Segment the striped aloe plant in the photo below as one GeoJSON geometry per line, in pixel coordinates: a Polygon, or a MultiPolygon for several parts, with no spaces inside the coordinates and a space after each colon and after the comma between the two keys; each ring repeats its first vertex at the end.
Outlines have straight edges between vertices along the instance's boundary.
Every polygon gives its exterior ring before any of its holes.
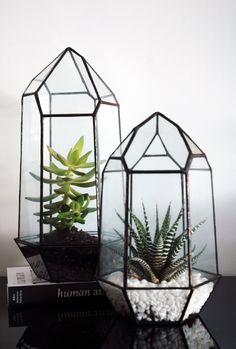
{"type": "MultiPolygon", "coordinates": [[[[132,212],[130,211],[131,220],[134,224],[129,224],[128,227],[130,234],[135,246],[130,246],[132,255],[129,259],[128,263],[130,273],[135,275],[139,278],[155,283],[158,283],[164,280],[169,281],[176,278],[184,272],[188,267],[188,252],[179,258],[178,255],[185,243],[188,237],[188,231],[185,230],[177,236],[177,230],[181,219],[183,215],[183,209],[181,209],[174,223],[171,226],[171,205],[169,205],[161,226],[159,226],[158,210],[156,207],[156,226],[153,239],[150,230],[146,210],[143,203],[143,214],[144,218],[143,222],[132,212]]],[[[205,245],[204,248],[192,257],[192,264],[196,263],[197,259],[203,252],[206,247],[205,245]]],[[[192,233],[196,231],[207,219],[204,219],[191,229],[192,233]]],[[[118,217],[125,223],[123,217],[117,212],[118,217]]],[[[192,250],[192,256],[195,249],[195,246],[192,250]]],[[[122,235],[116,230],[115,230],[117,234],[122,235]]]]}

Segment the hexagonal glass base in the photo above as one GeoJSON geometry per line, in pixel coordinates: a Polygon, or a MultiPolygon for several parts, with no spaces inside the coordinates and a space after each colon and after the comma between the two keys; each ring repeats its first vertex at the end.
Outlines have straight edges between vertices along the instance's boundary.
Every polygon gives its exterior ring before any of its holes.
{"type": "MultiPolygon", "coordinates": [[[[196,273],[200,282],[199,285],[195,285],[193,288],[181,286],[180,280],[175,280],[174,282],[178,286],[174,286],[171,282],[165,282],[158,284],[149,283],[144,280],[140,281],[136,279],[127,279],[128,287],[126,288],[119,285],[119,281],[115,285],[115,278],[117,275],[117,280],[121,280],[123,273],[117,272],[106,277],[107,281],[98,281],[114,307],[120,314],[126,317],[131,318],[137,323],[177,323],[182,322],[194,317],[198,314],[210,295],[214,287],[217,276],[208,280],[199,273],[196,273]]],[[[186,278],[183,274],[181,281],[186,278]]]]}

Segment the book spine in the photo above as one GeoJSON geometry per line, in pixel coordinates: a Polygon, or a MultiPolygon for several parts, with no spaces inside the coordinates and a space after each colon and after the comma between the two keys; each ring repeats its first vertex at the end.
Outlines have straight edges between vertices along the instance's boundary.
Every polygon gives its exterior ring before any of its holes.
{"type": "Polygon", "coordinates": [[[52,304],[56,305],[65,304],[90,304],[94,302],[95,305],[97,301],[107,303],[108,301],[104,293],[96,281],[95,283],[73,283],[69,284],[63,283],[42,285],[36,284],[38,285],[10,286],[7,287],[8,303],[9,307],[22,307],[36,305],[45,305],[52,304]]]}

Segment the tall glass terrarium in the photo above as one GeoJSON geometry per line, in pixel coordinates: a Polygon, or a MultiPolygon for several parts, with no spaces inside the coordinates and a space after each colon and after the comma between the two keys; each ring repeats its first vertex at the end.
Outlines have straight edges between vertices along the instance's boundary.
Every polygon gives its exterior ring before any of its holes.
{"type": "Polygon", "coordinates": [[[98,232],[100,189],[100,173],[112,149],[120,143],[120,128],[119,105],[115,96],[111,90],[84,58],[71,48],[67,48],[33,79],[22,96],[21,157],[19,208],[19,227],[16,242],[23,254],[38,277],[53,281],[89,280],[93,279],[96,268],[98,255],[98,232]]]}
{"type": "Polygon", "coordinates": [[[212,178],[212,171],[205,154],[179,126],[160,113],[154,113],[131,132],[110,157],[103,172],[103,182],[101,216],[101,241],[99,267],[99,282],[117,311],[139,323],[171,323],[184,321],[198,313],[210,295],[219,276],[217,258],[215,217],[212,178]]]}

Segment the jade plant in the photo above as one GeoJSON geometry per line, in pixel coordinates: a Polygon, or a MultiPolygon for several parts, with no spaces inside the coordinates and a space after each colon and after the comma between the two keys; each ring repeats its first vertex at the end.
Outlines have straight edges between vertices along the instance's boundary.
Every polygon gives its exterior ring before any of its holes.
{"type": "MultiPolygon", "coordinates": [[[[83,154],[84,142],[84,137],[82,136],[69,151],[66,157],[65,157],[58,153],[51,147],[47,146],[51,159],[56,161],[56,163],[51,161],[49,166],[43,166],[43,169],[50,174],[49,178],[42,178],[42,182],[50,185],[50,195],[45,196],[41,199],[44,202],[42,216],[43,216],[42,221],[45,224],[49,224],[57,229],[57,231],[71,231],[75,223],[85,224],[85,217],[90,213],[97,210],[93,207],[89,207],[90,201],[95,199],[96,195],[90,195],[87,193],[81,193],[78,188],[85,188],[94,187],[96,183],[93,178],[95,174],[95,167],[94,162],[88,162],[88,159],[92,151],[89,151],[83,154]],[[91,169],[87,172],[83,172],[87,169],[91,169]]],[[[27,200],[36,202],[40,202],[40,198],[30,197],[26,197],[27,200]]],[[[30,171],[30,175],[36,180],[41,181],[41,178],[30,171]]],[[[40,217],[40,211],[34,214],[40,217]]]]}
{"type": "MultiPolygon", "coordinates": [[[[175,279],[187,270],[189,261],[188,260],[188,253],[186,253],[179,258],[178,255],[188,238],[188,231],[187,229],[177,236],[177,230],[181,219],[183,215],[183,209],[181,209],[174,223],[171,226],[171,205],[169,205],[161,226],[159,225],[158,210],[156,207],[156,225],[153,239],[150,230],[146,210],[144,204],[142,204],[144,220],[143,222],[130,210],[131,224],[128,224],[128,229],[135,246],[130,245],[131,255],[129,258],[128,263],[129,271],[140,279],[145,279],[150,282],[154,283],[158,283],[164,280],[169,281],[175,279]]],[[[191,250],[191,257],[192,265],[197,262],[198,257],[202,254],[206,247],[205,245],[204,248],[196,254],[194,256],[193,254],[195,247],[191,250]]],[[[204,219],[191,229],[192,234],[207,220],[204,219]]],[[[117,212],[118,217],[125,223],[125,221],[121,215],[117,212]]],[[[113,230],[123,239],[122,235],[115,229],[113,230]]]]}

